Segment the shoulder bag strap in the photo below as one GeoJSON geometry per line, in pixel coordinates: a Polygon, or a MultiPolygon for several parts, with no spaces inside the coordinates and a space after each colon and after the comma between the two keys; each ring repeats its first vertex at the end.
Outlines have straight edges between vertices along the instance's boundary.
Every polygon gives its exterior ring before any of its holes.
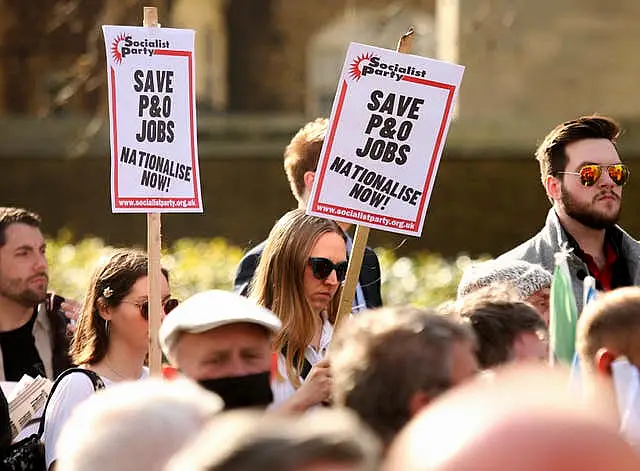
{"type": "Polygon", "coordinates": [[[91,380],[94,390],[97,391],[104,389],[105,387],[104,383],[97,373],[83,368],[70,368],[61,373],[56,379],[51,389],[44,407],[38,430],[38,437],[42,437],[44,430],[44,426],[47,408],[51,399],[53,396],[55,391],[63,378],[72,373],[81,373],[87,376],[91,380]]]}

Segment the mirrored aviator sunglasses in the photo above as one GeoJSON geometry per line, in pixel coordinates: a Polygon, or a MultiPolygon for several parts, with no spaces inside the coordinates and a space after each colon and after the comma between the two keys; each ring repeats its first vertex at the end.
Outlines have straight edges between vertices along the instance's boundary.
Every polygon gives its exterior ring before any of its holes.
{"type": "MultiPolygon", "coordinates": [[[[177,299],[171,298],[164,301],[163,306],[164,314],[167,315],[174,309],[178,306],[179,302],[177,299]]],[[[145,300],[139,307],[141,315],[145,320],[149,320],[149,302],[145,300]]]]}
{"type": "Polygon", "coordinates": [[[321,257],[309,257],[309,263],[314,277],[319,280],[325,280],[330,276],[331,272],[335,269],[338,282],[343,282],[346,277],[346,274],[348,266],[348,262],[344,261],[334,264],[331,260],[321,257]]]}
{"type": "Polygon", "coordinates": [[[589,187],[595,185],[602,175],[602,169],[606,169],[607,172],[611,180],[618,186],[624,186],[628,181],[630,176],[630,172],[627,166],[623,164],[607,165],[599,166],[601,165],[590,164],[580,168],[579,172],[560,172],[558,173],[579,175],[582,186],[589,187]]]}

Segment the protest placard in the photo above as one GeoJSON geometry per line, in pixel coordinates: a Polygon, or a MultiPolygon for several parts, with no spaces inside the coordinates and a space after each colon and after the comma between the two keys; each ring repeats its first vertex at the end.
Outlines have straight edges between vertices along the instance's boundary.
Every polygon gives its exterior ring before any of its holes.
{"type": "Polygon", "coordinates": [[[162,310],[161,289],[161,212],[202,212],[196,137],[194,30],[160,29],[157,7],[143,7],[143,28],[116,26],[103,26],[107,56],[107,69],[110,111],[112,161],[111,172],[112,212],[147,212],[148,291],[149,309],[149,337],[148,363],[151,376],[161,376],[162,358],[158,338],[162,310]]]}
{"type": "Polygon", "coordinates": [[[463,66],[351,42],[348,49],[332,110],[328,133],[324,142],[307,210],[309,214],[331,219],[409,235],[420,236],[458,90],[464,70],[463,66]]]}
{"type": "Polygon", "coordinates": [[[39,417],[45,404],[52,387],[52,381],[37,375],[35,379],[25,375],[21,379],[21,380],[10,388],[10,393],[6,395],[5,382],[2,386],[9,405],[10,427],[13,439],[35,418],[39,417]]]}
{"type": "Polygon", "coordinates": [[[113,212],[202,212],[196,133],[194,30],[117,26],[103,26],[107,58],[107,68],[111,133],[111,191],[113,212]]]}

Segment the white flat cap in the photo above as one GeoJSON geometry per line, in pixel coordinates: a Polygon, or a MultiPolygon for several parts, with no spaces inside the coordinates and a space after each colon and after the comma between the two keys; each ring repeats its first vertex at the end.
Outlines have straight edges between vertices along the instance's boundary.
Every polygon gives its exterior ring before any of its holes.
{"type": "Polygon", "coordinates": [[[280,320],[271,311],[240,295],[220,290],[210,290],[195,294],[180,304],[167,315],[162,324],[159,331],[159,341],[165,355],[171,360],[171,353],[183,333],[190,333],[195,334],[205,332],[225,325],[237,323],[250,323],[259,325],[274,333],[279,331],[282,325],[280,320]]]}

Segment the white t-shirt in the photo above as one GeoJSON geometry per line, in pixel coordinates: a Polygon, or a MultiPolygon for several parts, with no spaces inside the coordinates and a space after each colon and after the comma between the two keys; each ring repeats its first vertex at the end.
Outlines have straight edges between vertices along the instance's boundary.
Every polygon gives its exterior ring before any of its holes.
{"type": "Polygon", "coordinates": [[[612,363],[612,373],[617,402],[620,416],[620,431],[627,441],[638,451],[640,451],[640,375],[637,368],[633,365],[626,358],[617,360],[612,363]]]}
{"type": "MultiPolygon", "coordinates": [[[[272,389],[274,396],[274,400],[272,407],[283,402],[293,395],[297,391],[289,380],[287,374],[285,357],[280,353],[277,358],[277,365],[279,376],[283,379],[274,378],[271,382],[272,389]]],[[[319,346],[317,349],[309,344],[305,351],[305,357],[312,366],[324,358],[333,335],[333,327],[329,321],[325,320],[323,324],[322,329],[319,346]]],[[[303,382],[302,377],[299,381],[303,382]]]]}
{"type": "MultiPolygon", "coordinates": [[[[57,453],[56,449],[61,430],[75,407],[88,398],[95,392],[92,381],[87,375],[78,372],[69,374],[61,380],[49,402],[46,412],[44,428],[42,439],[45,445],[45,455],[47,470],[53,461],[57,461],[57,453]]],[[[102,376],[100,376],[106,388],[111,386],[116,383],[102,376]]],[[[144,368],[140,380],[149,376],[148,368],[144,368]]]]}

